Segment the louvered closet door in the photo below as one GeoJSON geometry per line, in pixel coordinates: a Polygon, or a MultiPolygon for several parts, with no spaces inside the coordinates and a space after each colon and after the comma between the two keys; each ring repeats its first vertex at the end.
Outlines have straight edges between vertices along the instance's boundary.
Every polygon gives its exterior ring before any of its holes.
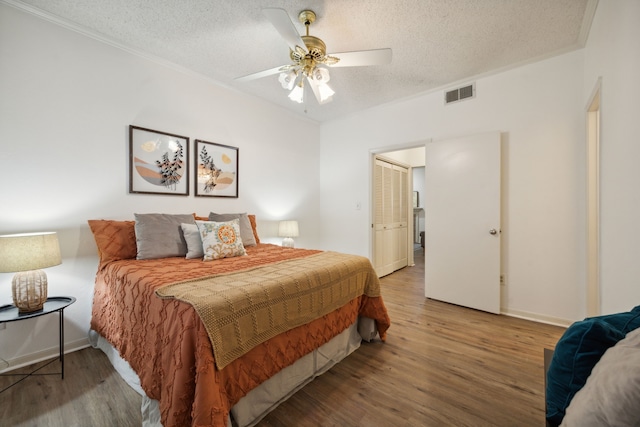
{"type": "Polygon", "coordinates": [[[407,195],[408,189],[408,169],[397,166],[392,164],[393,187],[392,208],[392,224],[391,228],[393,234],[391,244],[393,247],[392,262],[392,271],[395,271],[406,266],[407,262],[408,226],[408,199],[407,195]]]}
{"type": "Polygon", "coordinates": [[[377,159],[374,166],[374,229],[375,267],[378,275],[383,276],[407,265],[408,247],[408,169],[377,159]]]}

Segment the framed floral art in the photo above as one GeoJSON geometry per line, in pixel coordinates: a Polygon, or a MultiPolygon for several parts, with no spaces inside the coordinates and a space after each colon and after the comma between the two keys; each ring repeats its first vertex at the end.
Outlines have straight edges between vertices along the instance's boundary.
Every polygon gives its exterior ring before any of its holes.
{"type": "Polygon", "coordinates": [[[188,156],[189,138],[172,134],[139,127],[131,125],[129,129],[130,150],[129,155],[129,193],[135,193],[189,196],[188,156]]]}
{"type": "Polygon", "coordinates": [[[195,140],[195,196],[212,197],[238,197],[238,173],[239,149],[235,147],[199,140],[195,140]]]}

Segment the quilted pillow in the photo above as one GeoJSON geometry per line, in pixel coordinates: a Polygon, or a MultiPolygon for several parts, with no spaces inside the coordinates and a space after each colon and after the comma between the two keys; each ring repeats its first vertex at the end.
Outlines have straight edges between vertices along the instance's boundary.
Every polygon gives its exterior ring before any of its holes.
{"type": "Polygon", "coordinates": [[[185,258],[189,259],[200,258],[204,256],[202,239],[197,224],[188,224],[182,223],[181,227],[187,246],[187,253],[185,258]]]}
{"type": "Polygon", "coordinates": [[[577,392],[567,409],[562,425],[564,427],[605,427],[636,426],[640,425],[640,328],[628,333],[625,338],[612,347],[608,349],[596,365],[583,388],[577,392]]]}
{"type": "Polygon", "coordinates": [[[193,215],[189,214],[160,214],[153,213],[149,214],[135,214],[135,231],[137,247],[137,259],[154,259],[170,257],[185,257],[187,253],[187,245],[180,227],[182,223],[194,223],[193,215]]]}
{"type": "Polygon", "coordinates": [[[213,212],[209,213],[209,221],[214,221],[218,222],[225,221],[229,221],[233,219],[239,219],[240,234],[245,246],[255,246],[256,242],[251,224],[249,219],[247,213],[218,214],[213,212]]]}
{"type": "Polygon", "coordinates": [[[108,262],[126,259],[136,259],[137,250],[134,221],[96,220],[87,220],[96,242],[101,265],[108,262]]]}
{"type": "Polygon", "coordinates": [[[546,418],[555,425],[559,425],[564,417],[566,409],[577,392],[583,387],[593,368],[605,352],[609,348],[625,337],[624,333],[607,322],[598,318],[590,318],[572,324],[565,332],[557,344],[547,374],[546,399],[546,418]]]}
{"type": "Polygon", "coordinates": [[[226,222],[204,221],[196,221],[202,239],[204,255],[204,261],[207,261],[238,256],[246,255],[240,232],[239,219],[235,219],[226,222]]]}

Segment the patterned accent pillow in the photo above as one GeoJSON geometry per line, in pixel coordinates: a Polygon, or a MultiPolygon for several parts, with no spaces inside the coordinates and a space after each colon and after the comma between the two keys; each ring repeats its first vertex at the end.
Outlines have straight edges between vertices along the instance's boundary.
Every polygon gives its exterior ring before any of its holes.
{"type": "Polygon", "coordinates": [[[241,239],[239,221],[238,219],[234,219],[226,222],[202,221],[196,221],[203,243],[204,261],[207,261],[238,256],[247,255],[241,239]]]}
{"type": "Polygon", "coordinates": [[[243,241],[244,246],[255,246],[256,244],[252,227],[249,219],[247,213],[239,213],[221,214],[210,212],[208,220],[211,221],[215,221],[220,222],[225,221],[229,221],[237,218],[239,220],[240,234],[243,241]]]}
{"type": "MultiPolygon", "coordinates": [[[[261,244],[257,229],[256,215],[252,214],[247,215],[251,227],[254,239],[256,244],[261,244]]],[[[194,213],[194,219],[197,220],[209,221],[211,218],[200,216],[194,213]]],[[[248,246],[247,242],[243,238],[243,245],[248,246]]],[[[223,221],[225,220],[219,219],[217,221],[223,221]]],[[[233,218],[228,218],[231,219],[233,218]]],[[[212,219],[215,220],[217,219],[212,219]]],[[[242,227],[241,230],[242,232],[242,227]]]]}

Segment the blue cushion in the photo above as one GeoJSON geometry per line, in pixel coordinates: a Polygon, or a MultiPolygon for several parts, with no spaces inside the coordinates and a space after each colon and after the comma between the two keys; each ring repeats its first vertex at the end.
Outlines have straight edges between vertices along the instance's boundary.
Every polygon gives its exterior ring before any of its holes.
{"type": "Polygon", "coordinates": [[[640,327],[640,306],[637,306],[629,312],[620,313],[589,318],[586,320],[593,319],[599,319],[605,321],[625,334],[631,331],[640,327]]]}
{"type": "Polygon", "coordinates": [[[622,315],[630,313],[622,313],[619,318],[611,317],[617,315],[604,316],[607,320],[597,317],[591,318],[576,322],[569,327],[557,343],[547,374],[546,399],[546,418],[554,424],[559,425],[564,417],[565,411],[575,393],[583,387],[593,368],[607,349],[625,337],[626,333],[613,325],[628,324],[632,319],[623,320],[622,315]]]}

